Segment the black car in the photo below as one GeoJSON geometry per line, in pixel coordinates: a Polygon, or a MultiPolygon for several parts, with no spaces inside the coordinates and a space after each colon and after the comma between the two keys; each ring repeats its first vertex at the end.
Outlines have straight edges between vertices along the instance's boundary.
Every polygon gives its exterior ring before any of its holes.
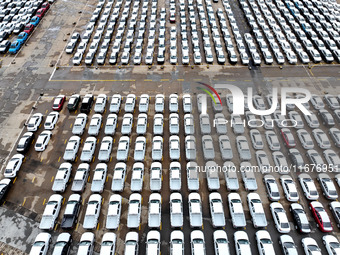
{"type": "Polygon", "coordinates": [[[61,228],[66,229],[72,229],[77,221],[78,216],[79,214],[81,202],[81,196],[78,194],[72,194],[69,198],[66,207],[61,224],[61,228]]]}
{"type": "Polygon", "coordinates": [[[2,179],[0,182],[0,202],[4,201],[5,196],[9,189],[11,182],[11,180],[6,178],[7,179],[2,179]]]}
{"type": "Polygon", "coordinates": [[[27,152],[29,148],[32,143],[34,138],[34,134],[31,132],[26,132],[21,138],[18,143],[17,148],[17,152],[23,153],[27,152]]]}
{"type": "Polygon", "coordinates": [[[290,205],[290,210],[293,216],[294,221],[296,229],[300,232],[305,234],[311,232],[311,228],[306,214],[301,204],[295,203],[294,203],[290,205]]]}
{"type": "Polygon", "coordinates": [[[3,32],[0,32],[0,42],[1,42],[7,39],[9,36],[8,32],[5,31],[1,31],[3,32]]]}
{"type": "Polygon", "coordinates": [[[89,94],[85,95],[85,96],[82,101],[81,108],[81,112],[84,113],[89,113],[91,109],[94,99],[93,95],[92,94],[89,94]]]}
{"type": "Polygon", "coordinates": [[[81,97],[77,94],[71,96],[67,105],[68,110],[71,112],[71,111],[75,111],[77,108],[81,99],[81,97]]]}
{"type": "Polygon", "coordinates": [[[9,40],[5,40],[1,42],[0,45],[0,53],[4,54],[9,50],[11,43],[9,40]]]}
{"type": "Polygon", "coordinates": [[[71,235],[68,233],[60,233],[58,237],[55,245],[54,246],[53,255],[67,255],[70,253],[70,249],[72,241],[71,235]]]}

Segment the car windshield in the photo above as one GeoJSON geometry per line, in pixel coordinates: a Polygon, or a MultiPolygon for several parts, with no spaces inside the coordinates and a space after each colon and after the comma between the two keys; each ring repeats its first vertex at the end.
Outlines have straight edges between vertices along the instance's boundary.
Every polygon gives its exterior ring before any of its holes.
{"type": "Polygon", "coordinates": [[[64,241],[60,241],[56,243],[55,246],[56,247],[62,247],[66,245],[67,243],[64,241]]]}
{"type": "Polygon", "coordinates": [[[114,243],[111,241],[103,241],[101,245],[104,246],[110,246],[114,243]]]}

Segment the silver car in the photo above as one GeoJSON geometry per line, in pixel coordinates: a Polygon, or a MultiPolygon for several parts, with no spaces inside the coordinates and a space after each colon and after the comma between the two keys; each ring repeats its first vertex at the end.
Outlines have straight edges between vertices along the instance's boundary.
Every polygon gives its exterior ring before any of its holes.
{"type": "Polygon", "coordinates": [[[313,135],[318,145],[321,149],[329,149],[331,146],[330,142],[326,134],[323,130],[319,129],[314,129],[312,132],[313,135]]]}
{"type": "Polygon", "coordinates": [[[317,95],[312,95],[310,101],[313,106],[316,110],[323,109],[325,106],[321,97],[317,95]]]}
{"type": "Polygon", "coordinates": [[[258,166],[261,172],[262,173],[266,173],[270,171],[270,166],[269,159],[266,152],[261,150],[258,151],[257,150],[255,154],[258,166]]]}
{"type": "Polygon", "coordinates": [[[215,153],[213,143],[212,137],[209,135],[204,135],[202,138],[202,144],[204,159],[207,160],[211,160],[215,158],[215,153]]]}
{"type": "Polygon", "coordinates": [[[313,149],[314,147],[314,143],[311,136],[310,135],[305,129],[301,129],[297,131],[297,134],[303,148],[308,150],[309,149],[313,149]]]}
{"type": "Polygon", "coordinates": [[[232,114],[231,119],[231,124],[233,128],[233,132],[237,135],[243,134],[244,132],[244,123],[245,123],[242,119],[240,115],[236,115],[232,114]]]}
{"type": "Polygon", "coordinates": [[[194,136],[186,136],[185,139],[185,146],[186,160],[189,161],[193,160],[194,162],[196,159],[196,140],[194,136]]]}
{"type": "Polygon", "coordinates": [[[319,182],[323,192],[323,194],[327,199],[332,200],[336,200],[338,197],[337,191],[333,181],[332,180],[328,174],[324,173],[320,173],[317,179],[319,182]]]}
{"type": "Polygon", "coordinates": [[[333,172],[335,171],[336,172],[340,171],[340,157],[338,155],[334,150],[328,149],[323,151],[323,154],[328,164],[329,170],[333,172]]]}
{"type": "Polygon", "coordinates": [[[220,136],[219,137],[219,146],[221,154],[223,160],[231,160],[233,158],[233,154],[231,146],[229,137],[226,135],[222,135],[220,136]]]}
{"type": "Polygon", "coordinates": [[[262,150],[264,146],[263,140],[259,130],[255,129],[252,129],[250,132],[250,136],[252,143],[254,149],[258,150],[262,150]]]}
{"type": "Polygon", "coordinates": [[[323,125],[330,127],[334,126],[335,124],[334,118],[333,117],[330,112],[324,109],[320,109],[318,113],[318,114],[321,118],[323,125]]]}
{"type": "Polygon", "coordinates": [[[316,150],[312,149],[310,150],[308,150],[306,154],[307,158],[309,159],[311,164],[314,164],[310,166],[313,167],[315,167],[315,169],[319,169],[320,171],[324,165],[325,164],[319,153],[316,150]]]}
{"type": "Polygon", "coordinates": [[[247,140],[245,136],[238,136],[236,139],[236,143],[238,151],[240,158],[241,161],[250,160],[251,160],[251,155],[249,145],[247,140]]]}
{"type": "Polygon", "coordinates": [[[305,114],[303,115],[306,121],[308,126],[311,128],[319,128],[320,124],[318,120],[318,119],[315,114],[311,113],[310,115],[305,115],[305,114]]]}
{"type": "Polygon", "coordinates": [[[274,131],[267,131],[266,130],[265,135],[269,148],[273,151],[279,151],[281,147],[280,148],[280,143],[277,136],[274,131]]]}
{"type": "Polygon", "coordinates": [[[194,118],[192,114],[189,113],[184,115],[184,127],[185,135],[193,135],[195,132],[194,122],[194,118]]]}
{"type": "Polygon", "coordinates": [[[288,172],[289,170],[288,163],[286,158],[281,151],[277,151],[272,154],[274,163],[280,174],[284,174],[288,172]]]}
{"type": "Polygon", "coordinates": [[[333,110],[340,109],[340,104],[336,97],[337,96],[331,95],[325,95],[324,98],[328,106],[333,110]]]}
{"type": "Polygon", "coordinates": [[[290,111],[288,114],[289,118],[295,121],[295,126],[293,126],[297,129],[303,128],[304,126],[304,124],[300,114],[298,112],[294,111],[290,111]]]}
{"type": "Polygon", "coordinates": [[[213,125],[214,125],[218,134],[223,135],[227,134],[227,121],[223,113],[216,113],[215,116],[213,125]]]}
{"type": "Polygon", "coordinates": [[[203,135],[208,134],[212,133],[211,132],[211,126],[209,116],[208,114],[200,114],[200,124],[201,132],[203,135]]]}
{"type": "Polygon", "coordinates": [[[304,169],[305,165],[304,161],[301,154],[297,149],[293,148],[291,149],[289,149],[288,155],[293,164],[293,166],[297,168],[298,169],[304,169]]]}
{"type": "Polygon", "coordinates": [[[340,147],[340,130],[336,128],[333,128],[329,129],[329,134],[334,143],[336,147],[340,147]]]}

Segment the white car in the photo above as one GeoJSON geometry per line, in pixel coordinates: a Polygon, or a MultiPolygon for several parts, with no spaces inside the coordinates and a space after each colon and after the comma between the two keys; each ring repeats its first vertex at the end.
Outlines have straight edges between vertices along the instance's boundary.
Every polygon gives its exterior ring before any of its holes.
{"type": "Polygon", "coordinates": [[[71,173],[72,169],[72,165],[69,163],[62,163],[59,168],[54,179],[53,185],[52,187],[52,191],[57,192],[64,192],[67,186],[71,173]]]}
{"type": "Polygon", "coordinates": [[[88,132],[89,135],[93,136],[97,136],[101,127],[102,121],[102,115],[100,114],[94,114],[92,117],[89,127],[88,132]]]}
{"type": "Polygon", "coordinates": [[[96,193],[102,193],[104,189],[104,185],[106,180],[107,172],[107,164],[103,163],[100,163],[96,165],[96,166],[92,180],[91,188],[91,192],[96,193]]]}
{"type": "Polygon", "coordinates": [[[41,152],[45,150],[49,142],[53,132],[45,130],[38,136],[36,143],[35,144],[35,149],[37,152],[41,152]]]}
{"type": "Polygon", "coordinates": [[[18,171],[19,171],[24,159],[24,155],[20,154],[15,154],[8,162],[6,168],[4,172],[4,177],[7,178],[12,178],[16,177],[18,171]]]}
{"type": "Polygon", "coordinates": [[[155,136],[153,137],[152,148],[152,160],[157,161],[162,161],[163,157],[163,138],[160,136],[155,136]]]}
{"type": "Polygon", "coordinates": [[[63,199],[62,195],[54,194],[52,195],[51,195],[47,202],[39,225],[39,229],[46,230],[53,230],[55,226],[61,207],[63,199]]]}
{"type": "Polygon", "coordinates": [[[56,242],[54,246],[53,252],[52,255],[59,255],[63,253],[69,253],[71,249],[71,245],[72,239],[71,235],[68,233],[62,233],[58,235],[56,242]]]}
{"type": "Polygon", "coordinates": [[[189,211],[190,226],[193,228],[194,227],[201,227],[203,223],[202,212],[202,205],[201,198],[199,194],[200,193],[190,193],[188,197],[189,211]]]}
{"type": "Polygon", "coordinates": [[[209,116],[208,114],[202,114],[204,113],[200,114],[200,124],[201,132],[203,135],[206,134],[210,134],[211,132],[211,126],[209,116]]]}
{"type": "Polygon", "coordinates": [[[191,253],[192,255],[196,255],[200,254],[204,255],[206,254],[206,250],[204,236],[203,232],[199,230],[195,230],[191,232],[190,237],[191,249],[191,253]]]}
{"type": "Polygon", "coordinates": [[[92,161],[95,149],[97,140],[95,137],[88,137],[85,141],[82,152],[80,158],[81,161],[84,162],[90,162],[92,161]]]}
{"type": "Polygon", "coordinates": [[[323,194],[327,199],[332,200],[336,200],[338,197],[337,191],[335,186],[332,180],[328,174],[324,173],[319,173],[317,179],[319,181],[323,194]]]}
{"type": "Polygon", "coordinates": [[[178,113],[171,113],[169,117],[169,130],[171,135],[178,135],[179,133],[179,117],[178,113]]]}
{"type": "Polygon", "coordinates": [[[130,228],[138,228],[140,225],[141,207],[142,198],[141,195],[137,193],[134,193],[130,195],[128,204],[129,204],[128,208],[127,223],[127,227],[130,228]]]}
{"type": "Polygon", "coordinates": [[[47,252],[49,248],[49,246],[51,242],[51,234],[44,232],[43,233],[39,233],[36,237],[30,251],[29,255],[47,255],[47,252]]]}
{"type": "Polygon", "coordinates": [[[270,205],[270,209],[276,228],[277,229],[279,233],[289,233],[291,229],[290,228],[289,222],[287,217],[286,212],[281,204],[277,202],[272,202],[270,205]]]}
{"type": "Polygon", "coordinates": [[[250,129],[250,136],[252,143],[254,149],[257,150],[262,150],[264,146],[263,140],[261,134],[259,133],[261,132],[256,129],[252,129],[251,131],[250,129]]]}
{"type": "Polygon", "coordinates": [[[180,191],[181,189],[181,166],[179,162],[171,162],[169,168],[169,182],[170,190],[173,191],[180,191]]]}
{"type": "Polygon", "coordinates": [[[133,113],[134,111],[136,99],[136,96],[133,94],[128,94],[126,98],[125,107],[124,109],[126,113],[133,113]]]}
{"type": "Polygon", "coordinates": [[[184,113],[191,113],[192,111],[192,102],[191,95],[189,94],[183,94],[183,107],[184,113]]]}
{"type": "Polygon", "coordinates": [[[153,130],[153,134],[156,135],[163,135],[164,119],[163,114],[155,114],[154,117],[153,130]]]}
{"type": "Polygon", "coordinates": [[[30,119],[27,124],[27,131],[33,132],[37,131],[40,126],[41,122],[42,122],[43,116],[41,113],[35,113],[30,119]]]}
{"type": "Polygon", "coordinates": [[[103,113],[105,109],[107,98],[108,97],[104,94],[99,94],[97,98],[95,103],[94,110],[97,113],[103,113]]]}
{"type": "Polygon", "coordinates": [[[290,235],[284,234],[286,235],[281,235],[279,238],[279,243],[281,246],[282,250],[285,255],[297,255],[298,253],[296,246],[293,239],[290,235]]]}
{"type": "Polygon", "coordinates": [[[122,122],[121,131],[122,135],[130,135],[132,131],[133,123],[133,115],[131,113],[128,113],[124,114],[122,122]]]}
{"type": "Polygon", "coordinates": [[[120,192],[123,191],[126,178],[126,164],[121,162],[119,162],[115,165],[112,178],[112,183],[111,190],[120,192]]]}
{"type": "Polygon", "coordinates": [[[102,199],[101,195],[97,194],[92,194],[89,199],[88,202],[84,218],[83,224],[83,228],[86,229],[93,229],[96,227],[97,227],[98,218],[99,218],[102,201],[102,199]]]}
{"type": "Polygon", "coordinates": [[[112,97],[110,104],[110,109],[109,109],[111,113],[118,113],[120,109],[122,98],[123,97],[119,94],[114,94],[112,97]]]}
{"type": "Polygon", "coordinates": [[[170,239],[170,255],[184,255],[184,237],[183,232],[182,232],[178,230],[175,230],[171,232],[170,239]]]}
{"type": "Polygon", "coordinates": [[[131,183],[130,187],[131,191],[136,192],[140,192],[142,191],[144,175],[144,164],[140,162],[138,162],[133,164],[132,168],[131,183]]]}
{"type": "Polygon", "coordinates": [[[44,128],[47,130],[52,130],[54,129],[59,117],[59,113],[54,111],[50,113],[49,114],[46,118],[44,125],[44,128]]]}
{"type": "Polygon", "coordinates": [[[251,250],[250,245],[248,234],[244,231],[238,231],[234,233],[234,237],[236,253],[238,255],[248,255],[252,254],[251,250]]]}
{"type": "Polygon", "coordinates": [[[136,133],[139,135],[145,135],[147,128],[148,122],[147,118],[147,114],[145,113],[140,113],[138,116],[137,120],[136,133]]]}
{"type": "Polygon", "coordinates": [[[113,136],[115,133],[116,128],[117,124],[117,119],[118,119],[117,115],[113,113],[114,114],[109,114],[106,119],[106,122],[104,131],[105,135],[109,135],[113,136]]]}
{"type": "Polygon", "coordinates": [[[98,154],[98,158],[100,161],[107,162],[109,161],[112,149],[113,142],[113,138],[109,136],[107,136],[103,138],[101,144],[100,149],[98,154]]]}
{"type": "Polygon", "coordinates": [[[149,173],[150,179],[150,190],[153,191],[160,191],[162,186],[162,164],[159,162],[152,162],[150,169],[150,175],[149,173]]]}
{"type": "Polygon", "coordinates": [[[150,230],[147,235],[146,246],[146,255],[160,255],[160,249],[161,243],[160,234],[159,232],[155,230],[150,230]]]}
{"type": "Polygon", "coordinates": [[[260,255],[276,254],[275,253],[275,252],[272,240],[270,235],[268,231],[264,230],[260,230],[256,232],[255,236],[257,243],[258,250],[260,255]]]}
{"type": "Polygon", "coordinates": [[[325,235],[322,237],[323,243],[329,255],[336,255],[340,254],[340,244],[336,236],[332,235],[325,235]]]}
{"type": "Polygon", "coordinates": [[[213,123],[213,127],[214,125],[216,129],[216,132],[220,135],[226,135],[227,133],[227,121],[223,113],[216,113],[215,116],[213,123]]]}
{"type": "Polygon", "coordinates": [[[303,173],[298,176],[298,181],[299,181],[305,196],[308,200],[316,200],[319,198],[319,194],[317,190],[314,182],[310,176],[309,174],[303,173]]]}
{"type": "Polygon", "coordinates": [[[139,136],[141,137],[137,137],[135,142],[134,159],[136,161],[144,161],[145,157],[146,145],[146,139],[147,138],[139,136]]]}
{"type": "Polygon", "coordinates": [[[196,140],[194,136],[190,135],[185,137],[185,153],[187,161],[194,160],[196,160],[196,140]]]}
{"type": "Polygon", "coordinates": [[[179,107],[178,96],[177,94],[171,94],[169,97],[169,108],[170,112],[177,112],[179,111],[179,107]]]}
{"type": "Polygon", "coordinates": [[[213,227],[217,228],[220,227],[224,227],[226,223],[225,220],[225,216],[223,206],[223,201],[221,196],[218,192],[214,192],[209,194],[209,199],[210,211],[212,222],[213,227]]]}
{"type": "Polygon", "coordinates": [[[73,162],[76,158],[79,149],[80,143],[80,137],[78,136],[72,136],[69,140],[66,146],[65,152],[63,158],[65,161],[69,161],[73,162]]]}
{"type": "Polygon", "coordinates": [[[139,254],[139,243],[138,245],[139,240],[138,233],[136,232],[128,232],[126,235],[125,240],[124,255],[132,255],[139,254]]]}
{"type": "Polygon", "coordinates": [[[319,247],[317,243],[314,238],[308,237],[306,237],[301,240],[301,241],[303,249],[305,253],[305,255],[322,255],[321,249],[319,247]]]}
{"type": "Polygon", "coordinates": [[[184,127],[185,135],[193,135],[195,132],[194,122],[194,118],[192,114],[185,114],[184,117],[184,127]]]}
{"type": "Polygon", "coordinates": [[[284,175],[280,177],[280,181],[285,195],[286,199],[291,202],[296,202],[299,200],[299,196],[296,185],[293,179],[288,175],[284,175]]]}
{"type": "Polygon", "coordinates": [[[76,135],[80,135],[81,136],[84,132],[86,125],[87,119],[87,115],[83,113],[79,114],[78,114],[74,122],[72,130],[72,134],[76,135]]]}
{"type": "Polygon", "coordinates": [[[127,136],[122,136],[119,141],[118,145],[117,152],[116,156],[118,161],[127,161],[129,149],[130,143],[130,138],[127,136]]]}
{"type": "Polygon", "coordinates": [[[89,164],[85,163],[84,163],[79,164],[79,165],[75,175],[71,189],[74,192],[83,192],[87,183],[90,170],[90,168],[89,164]]]}
{"type": "Polygon", "coordinates": [[[171,160],[179,160],[180,158],[180,140],[179,136],[173,135],[169,137],[169,155],[171,160]]]}
{"type": "Polygon", "coordinates": [[[109,229],[117,229],[119,226],[122,208],[122,199],[121,195],[116,194],[112,194],[114,195],[111,195],[108,206],[108,211],[106,221],[106,228],[109,229]]]}
{"type": "Polygon", "coordinates": [[[99,255],[114,254],[115,254],[116,240],[116,235],[117,234],[108,232],[104,234],[102,238],[100,253],[99,255]]]}
{"type": "Polygon", "coordinates": [[[163,94],[157,94],[155,98],[155,112],[158,113],[163,113],[164,111],[164,104],[165,98],[163,94]]]}
{"type": "Polygon", "coordinates": [[[313,135],[316,141],[316,142],[321,149],[330,149],[331,145],[329,139],[324,131],[320,129],[313,129],[312,132],[313,135]]]}
{"type": "Polygon", "coordinates": [[[297,132],[297,134],[303,148],[309,150],[314,148],[314,143],[311,137],[309,132],[307,130],[303,129],[299,129],[297,132]]]}
{"type": "Polygon", "coordinates": [[[83,233],[80,239],[79,246],[78,250],[77,255],[84,255],[84,254],[88,255],[92,255],[93,253],[95,237],[93,233],[89,232],[84,232],[86,233],[83,233]]]}
{"type": "Polygon", "coordinates": [[[139,105],[139,112],[142,113],[146,113],[148,112],[149,104],[149,95],[145,94],[143,94],[140,96],[139,105]]]}
{"type": "Polygon", "coordinates": [[[158,193],[151,193],[149,197],[148,224],[149,228],[160,228],[161,224],[161,209],[162,199],[160,194],[158,193]]]}
{"type": "Polygon", "coordinates": [[[221,230],[215,230],[213,234],[214,245],[215,255],[230,255],[229,243],[227,235],[225,231],[221,230]]]}
{"type": "Polygon", "coordinates": [[[237,193],[229,193],[228,198],[228,203],[230,214],[231,214],[232,224],[234,228],[245,227],[246,225],[246,223],[244,211],[240,195],[237,193]]]}
{"type": "Polygon", "coordinates": [[[269,148],[271,149],[269,150],[275,151],[279,151],[281,147],[280,148],[280,143],[277,136],[274,131],[267,131],[266,130],[265,135],[269,148]]]}

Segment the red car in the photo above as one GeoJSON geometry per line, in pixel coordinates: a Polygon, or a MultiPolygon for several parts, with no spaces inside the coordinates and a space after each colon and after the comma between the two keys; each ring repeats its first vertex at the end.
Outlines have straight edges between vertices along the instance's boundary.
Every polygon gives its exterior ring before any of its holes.
{"type": "Polygon", "coordinates": [[[333,231],[333,228],[329,217],[323,206],[320,202],[316,201],[312,201],[314,202],[311,202],[309,207],[315,220],[317,224],[317,227],[323,232],[329,232],[333,231]]]}
{"type": "Polygon", "coordinates": [[[50,4],[46,2],[42,4],[41,8],[46,10],[44,11],[46,11],[50,8],[50,4]]]}
{"type": "Polygon", "coordinates": [[[288,128],[285,128],[281,129],[281,134],[285,143],[285,145],[289,148],[294,148],[296,145],[296,143],[293,135],[289,129],[288,128]]]}
{"type": "Polygon", "coordinates": [[[44,15],[46,11],[46,9],[42,8],[40,8],[37,12],[35,16],[39,17],[39,19],[43,19],[42,18],[44,15]]]}
{"type": "Polygon", "coordinates": [[[54,100],[52,109],[55,111],[61,111],[64,103],[66,99],[66,96],[64,95],[58,95],[54,100]]]}
{"type": "Polygon", "coordinates": [[[25,31],[28,35],[31,34],[34,29],[34,25],[32,24],[27,24],[24,29],[24,33],[25,31]]]}

